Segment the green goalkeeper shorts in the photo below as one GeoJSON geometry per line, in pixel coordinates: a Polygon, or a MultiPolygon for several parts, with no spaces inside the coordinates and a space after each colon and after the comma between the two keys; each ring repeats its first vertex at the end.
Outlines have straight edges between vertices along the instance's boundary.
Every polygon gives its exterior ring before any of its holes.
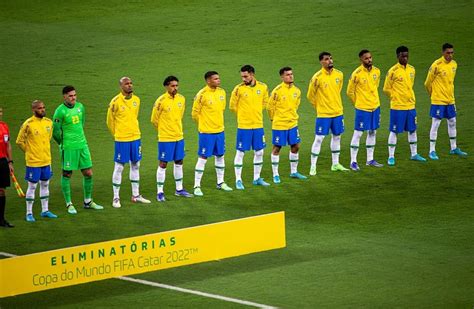
{"type": "Polygon", "coordinates": [[[92,162],[90,152],[88,146],[81,149],[65,150],[61,150],[61,155],[62,169],[66,171],[80,170],[87,169],[92,167],[92,162]]]}

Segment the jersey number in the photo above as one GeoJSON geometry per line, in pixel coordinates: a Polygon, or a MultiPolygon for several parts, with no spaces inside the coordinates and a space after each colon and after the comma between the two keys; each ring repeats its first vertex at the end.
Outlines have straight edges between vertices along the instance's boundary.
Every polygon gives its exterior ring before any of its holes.
{"type": "Polygon", "coordinates": [[[79,123],[80,122],[79,117],[80,116],[72,116],[72,123],[75,124],[79,123]]]}

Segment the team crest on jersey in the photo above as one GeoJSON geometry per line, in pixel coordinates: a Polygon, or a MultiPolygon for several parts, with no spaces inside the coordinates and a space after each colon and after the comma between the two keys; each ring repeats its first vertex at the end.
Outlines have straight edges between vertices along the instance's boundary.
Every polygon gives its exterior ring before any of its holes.
{"type": "Polygon", "coordinates": [[[81,111],[80,107],[79,109],[78,107],[77,112],[80,113],[81,111]]]}
{"type": "Polygon", "coordinates": [[[256,92],[258,96],[259,95],[261,94],[261,90],[257,90],[256,92]]]}
{"type": "Polygon", "coordinates": [[[137,107],[135,106],[137,106],[137,102],[133,102],[133,106],[137,107]]]}

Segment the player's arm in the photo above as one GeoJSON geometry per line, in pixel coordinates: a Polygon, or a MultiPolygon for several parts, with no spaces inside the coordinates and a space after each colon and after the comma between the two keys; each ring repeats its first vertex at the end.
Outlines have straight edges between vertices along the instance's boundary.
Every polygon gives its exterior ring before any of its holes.
{"type": "Polygon", "coordinates": [[[316,94],[318,87],[318,82],[317,78],[313,78],[310,82],[308,88],[307,94],[307,98],[311,104],[312,104],[315,109],[317,108],[316,94]]]}
{"type": "Polygon", "coordinates": [[[391,100],[393,88],[393,82],[392,78],[393,74],[391,71],[389,71],[386,76],[383,89],[383,91],[391,100]]]}
{"type": "Polygon", "coordinates": [[[23,152],[26,152],[27,144],[27,138],[28,126],[25,122],[21,127],[16,140],[16,143],[23,152]]]}
{"type": "Polygon", "coordinates": [[[272,93],[268,102],[267,109],[270,120],[273,121],[273,119],[277,103],[278,97],[277,91],[275,88],[272,92],[272,93]]]}
{"type": "Polygon", "coordinates": [[[268,88],[266,85],[265,88],[263,95],[262,110],[265,110],[267,107],[269,99],[269,93],[268,88]]]}
{"type": "Polygon", "coordinates": [[[183,108],[181,110],[181,119],[183,119],[186,106],[186,100],[183,96],[183,108]]]}
{"type": "Polygon", "coordinates": [[[59,107],[55,112],[54,116],[53,117],[53,137],[56,142],[60,145],[61,145],[62,139],[62,132],[63,116],[61,111],[59,107]]]}
{"type": "Polygon", "coordinates": [[[238,105],[239,97],[238,91],[239,85],[237,85],[233,90],[231,94],[230,102],[229,103],[229,108],[232,112],[237,113],[238,109],[238,105]]]}
{"type": "Polygon", "coordinates": [[[109,130],[113,137],[114,135],[115,137],[115,109],[116,107],[113,101],[111,101],[108,108],[107,113],[106,123],[109,130]]]}
{"type": "Polygon", "coordinates": [[[193,120],[197,123],[199,123],[199,120],[202,108],[202,94],[200,93],[198,93],[195,98],[193,104],[192,111],[191,115],[193,120]]]}
{"type": "Polygon", "coordinates": [[[159,124],[159,120],[161,112],[161,106],[159,101],[157,100],[154,104],[152,111],[151,118],[151,122],[156,129],[158,129],[159,124]]]}
{"type": "Polygon", "coordinates": [[[356,102],[356,91],[357,77],[355,73],[353,73],[350,78],[349,81],[346,92],[347,95],[350,99],[353,104],[357,103],[356,102]]]}
{"type": "Polygon", "coordinates": [[[437,72],[435,64],[433,64],[429,69],[428,74],[424,83],[424,85],[429,95],[431,96],[432,90],[432,84],[436,76],[436,72],[437,72]]]}

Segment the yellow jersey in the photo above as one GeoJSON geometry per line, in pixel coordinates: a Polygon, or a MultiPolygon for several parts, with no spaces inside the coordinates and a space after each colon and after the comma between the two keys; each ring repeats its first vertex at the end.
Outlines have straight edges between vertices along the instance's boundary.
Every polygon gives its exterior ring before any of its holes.
{"type": "Polygon", "coordinates": [[[269,97],[267,84],[257,81],[254,86],[246,85],[242,82],[234,88],[231,95],[230,104],[230,110],[237,114],[238,129],[250,129],[263,128],[263,117],[262,115],[263,111],[267,106],[269,97]]]}
{"type": "Polygon", "coordinates": [[[140,105],[140,98],[132,94],[131,99],[126,99],[122,93],[120,93],[112,99],[109,105],[106,122],[109,130],[114,137],[115,141],[126,142],[140,139],[141,135],[138,120],[138,116],[140,105]]]}
{"type": "Polygon", "coordinates": [[[40,118],[32,116],[23,123],[21,127],[17,138],[16,143],[25,153],[26,166],[31,167],[43,167],[51,164],[51,160],[50,141],[52,137],[53,127],[52,120],[46,117],[40,118]]]}
{"type": "Polygon", "coordinates": [[[269,100],[267,109],[269,117],[272,122],[272,129],[277,130],[288,130],[297,126],[299,117],[297,112],[301,99],[301,90],[293,84],[287,84],[283,82],[273,90],[269,100]]]}
{"type": "Polygon", "coordinates": [[[178,93],[173,98],[169,93],[165,93],[156,100],[153,107],[151,118],[152,123],[158,131],[158,142],[173,142],[182,140],[184,136],[183,131],[182,120],[185,109],[185,97],[178,93]]]}
{"type": "Polygon", "coordinates": [[[455,104],[454,89],[454,81],[457,69],[457,65],[456,61],[452,60],[448,63],[443,56],[434,62],[431,66],[424,84],[429,94],[431,99],[431,103],[435,105],[446,105],[455,104]]]}
{"type": "Polygon", "coordinates": [[[343,84],[343,73],[334,68],[329,72],[324,68],[314,74],[309,84],[307,95],[308,99],[315,109],[317,113],[317,117],[327,118],[331,117],[335,117],[343,115],[343,109],[341,95],[340,95],[343,84]]]}
{"type": "Polygon", "coordinates": [[[224,131],[224,113],[226,106],[226,94],[225,90],[219,87],[214,89],[208,86],[206,86],[198,92],[194,99],[192,111],[192,119],[198,123],[198,131],[201,133],[219,133],[224,131]]]}
{"type": "Polygon", "coordinates": [[[413,88],[415,77],[415,68],[408,64],[404,66],[398,63],[390,68],[386,76],[383,91],[390,99],[390,108],[396,110],[410,110],[415,108],[416,99],[413,88]]]}
{"type": "Polygon", "coordinates": [[[380,70],[373,65],[370,71],[361,64],[352,74],[349,80],[347,91],[347,95],[355,106],[356,109],[371,112],[378,108],[380,104],[378,89],[380,82],[380,70]]]}

